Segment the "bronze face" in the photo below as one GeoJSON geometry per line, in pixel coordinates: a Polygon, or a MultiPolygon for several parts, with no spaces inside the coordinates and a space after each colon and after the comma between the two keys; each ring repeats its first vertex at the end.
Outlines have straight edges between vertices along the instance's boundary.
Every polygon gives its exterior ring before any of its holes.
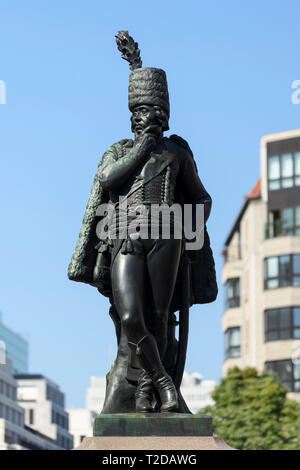
{"type": "Polygon", "coordinates": [[[160,124],[155,108],[152,106],[146,105],[142,105],[135,108],[132,113],[131,120],[132,126],[132,130],[136,136],[142,133],[147,127],[152,126],[159,126],[160,124]]]}

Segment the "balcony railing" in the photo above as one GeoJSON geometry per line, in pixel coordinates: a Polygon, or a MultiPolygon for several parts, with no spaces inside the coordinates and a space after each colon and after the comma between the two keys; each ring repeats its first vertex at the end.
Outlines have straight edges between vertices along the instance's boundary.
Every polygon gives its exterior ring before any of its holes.
{"type": "Polygon", "coordinates": [[[287,236],[295,236],[300,235],[300,227],[285,227],[282,221],[274,221],[276,222],[266,223],[264,229],[264,238],[267,239],[278,237],[287,236]]]}

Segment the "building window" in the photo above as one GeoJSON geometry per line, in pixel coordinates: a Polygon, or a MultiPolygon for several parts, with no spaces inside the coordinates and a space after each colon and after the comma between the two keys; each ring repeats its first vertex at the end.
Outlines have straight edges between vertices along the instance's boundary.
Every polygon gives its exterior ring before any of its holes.
{"type": "Polygon", "coordinates": [[[271,309],[265,311],[265,341],[272,341],[288,339],[300,339],[300,307],[289,307],[285,308],[271,309]]]}
{"type": "Polygon", "coordinates": [[[234,327],[232,328],[228,328],[225,332],[225,359],[232,358],[240,357],[240,327],[234,327]]]}
{"type": "Polygon", "coordinates": [[[225,309],[229,308],[238,307],[240,306],[240,279],[238,278],[231,278],[233,279],[228,279],[226,283],[225,284],[225,309]]]}
{"type": "Polygon", "coordinates": [[[62,407],[64,407],[64,394],[61,392],[55,389],[47,384],[46,393],[46,399],[51,401],[57,404],[62,407]]]}
{"type": "Polygon", "coordinates": [[[64,429],[68,430],[69,425],[68,422],[68,418],[66,415],[63,419],[63,425],[64,429]]]}
{"type": "Polygon", "coordinates": [[[300,205],[295,207],[290,207],[279,210],[274,210],[269,212],[268,221],[265,232],[265,238],[271,238],[281,236],[300,236],[300,205]]]}
{"type": "Polygon", "coordinates": [[[300,392],[300,362],[294,363],[289,359],[288,360],[274,361],[264,363],[268,372],[272,372],[276,374],[283,385],[287,387],[291,391],[296,392],[300,392]]]}
{"type": "Polygon", "coordinates": [[[292,153],[286,153],[279,155],[273,155],[268,158],[268,184],[269,190],[275,190],[289,188],[295,186],[300,186],[300,152],[296,152],[292,153]]]}
{"type": "Polygon", "coordinates": [[[300,254],[293,255],[285,255],[277,257],[269,257],[264,260],[265,267],[264,272],[264,288],[269,289],[287,286],[300,286],[300,254]]]}
{"type": "Polygon", "coordinates": [[[34,409],[29,409],[29,424],[32,425],[34,424],[34,409]]]}

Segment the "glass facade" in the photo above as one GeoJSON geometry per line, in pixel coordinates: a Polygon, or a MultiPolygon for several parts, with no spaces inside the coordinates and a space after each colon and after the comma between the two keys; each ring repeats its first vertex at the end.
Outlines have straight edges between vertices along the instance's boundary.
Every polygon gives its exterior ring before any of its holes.
{"type": "Polygon", "coordinates": [[[3,324],[0,319],[0,340],[5,344],[5,348],[6,354],[12,362],[12,367],[13,373],[28,373],[28,343],[25,338],[18,334],[14,332],[3,324]]]}

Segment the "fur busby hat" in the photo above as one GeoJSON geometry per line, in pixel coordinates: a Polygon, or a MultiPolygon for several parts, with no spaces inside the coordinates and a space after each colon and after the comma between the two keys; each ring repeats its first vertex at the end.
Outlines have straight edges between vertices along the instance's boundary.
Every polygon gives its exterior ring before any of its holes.
{"type": "Polygon", "coordinates": [[[128,31],[120,31],[116,37],[116,40],[118,48],[122,53],[122,58],[129,62],[131,71],[129,81],[129,88],[128,105],[131,112],[137,106],[143,105],[160,106],[166,113],[169,119],[170,109],[168,89],[166,74],[163,70],[158,68],[142,67],[142,62],[140,56],[140,52],[138,45],[128,33],[128,31]]]}

